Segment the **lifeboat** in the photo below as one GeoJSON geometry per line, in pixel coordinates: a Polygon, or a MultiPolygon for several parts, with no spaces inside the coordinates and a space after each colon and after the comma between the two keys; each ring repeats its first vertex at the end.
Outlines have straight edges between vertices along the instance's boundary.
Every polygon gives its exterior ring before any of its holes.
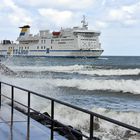
{"type": "Polygon", "coordinates": [[[61,32],[52,32],[53,36],[59,36],[61,32]]]}

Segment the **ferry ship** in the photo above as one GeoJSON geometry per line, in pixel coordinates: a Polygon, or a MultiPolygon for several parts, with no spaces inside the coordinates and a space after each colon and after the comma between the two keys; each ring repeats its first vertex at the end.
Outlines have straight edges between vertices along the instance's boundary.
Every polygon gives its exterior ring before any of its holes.
{"type": "Polygon", "coordinates": [[[87,57],[85,58],[94,57],[98,57],[102,54],[103,50],[101,47],[101,43],[99,41],[100,32],[88,29],[88,24],[85,19],[84,15],[83,18],[81,22],[82,23],[82,27],[65,28],[66,29],[61,28],[60,31],[55,31],[51,32],[48,30],[40,30],[38,34],[34,35],[30,34],[30,25],[26,25],[18,28],[22,29],[21,30],[20,34],[16,41],[19,43],[13,43],[15,42],[9,40],[5,40],[1,41],[0,46],[0,56],[34,56],[55,57],[87,57]]]}

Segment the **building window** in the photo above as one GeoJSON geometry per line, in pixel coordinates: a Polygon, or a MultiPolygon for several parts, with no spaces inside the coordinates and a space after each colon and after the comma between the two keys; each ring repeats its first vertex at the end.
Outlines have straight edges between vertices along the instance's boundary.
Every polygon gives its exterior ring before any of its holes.
{"type": "Polygon", "coordinates": [[[39,46],[37,46],[37,49],[39,49],[39,46]]]}

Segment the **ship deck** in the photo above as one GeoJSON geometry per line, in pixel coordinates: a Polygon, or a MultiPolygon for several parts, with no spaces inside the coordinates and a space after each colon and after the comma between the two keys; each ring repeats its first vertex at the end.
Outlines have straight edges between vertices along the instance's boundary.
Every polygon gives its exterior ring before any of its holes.
{"type": "MultiPolygon", "coordinates": [[[[20,112],[15,109],[13,115],[11,115],[11,107],[5,104],[2,104],[0,111],[0,139],[3,140],[49,140],[50,138],[50,133],[51,133],[50,129],[44,126],[38,122],[30,118],[30,129],[27,129],[27,116],[20,112]],[[30,133],[28,133],[28,130],[30,130],[30,133]]],[[[59,133],[54,132],[54,140],[65,140],[67,139],[63,137],[58,134],[59,133]]]]}

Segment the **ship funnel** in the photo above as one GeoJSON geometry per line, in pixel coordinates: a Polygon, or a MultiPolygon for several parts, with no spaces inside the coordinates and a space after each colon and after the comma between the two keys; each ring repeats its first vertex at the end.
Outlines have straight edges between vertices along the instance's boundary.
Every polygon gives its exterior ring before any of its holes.
{"type": "Polygon", "coordinates": [[[26,25],[18,28],[21,28],[21,31],[19,37],[20,35],[20,37],[29,35],[30,31],[30,26],[28,25],[26,25]]]}

